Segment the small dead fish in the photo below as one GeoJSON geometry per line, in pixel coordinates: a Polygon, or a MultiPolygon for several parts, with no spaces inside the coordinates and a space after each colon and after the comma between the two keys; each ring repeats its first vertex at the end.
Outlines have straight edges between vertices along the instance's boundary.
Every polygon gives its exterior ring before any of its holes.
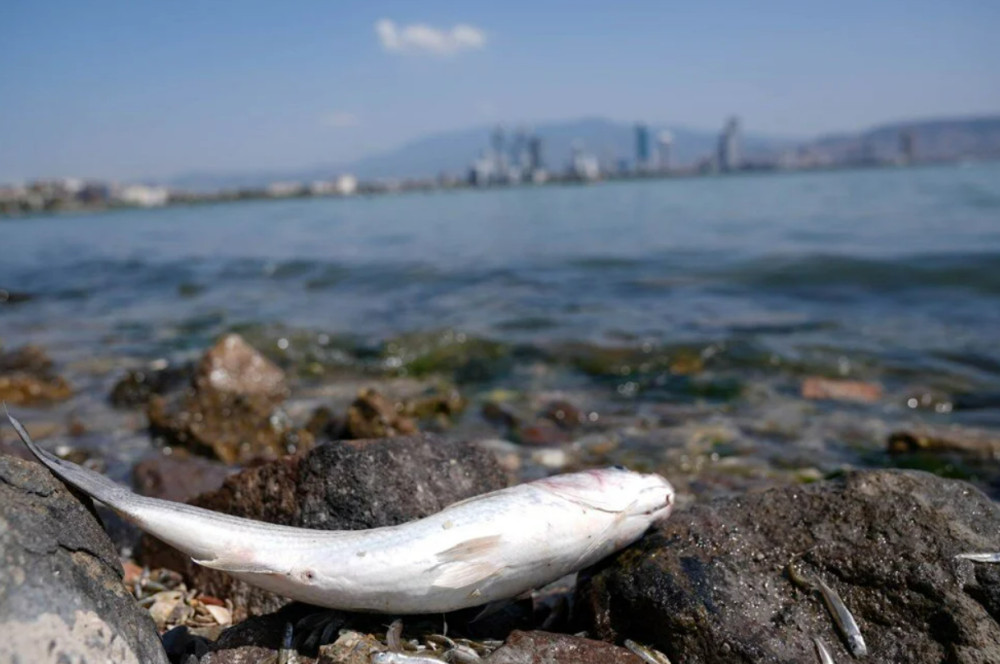
{"type": "Polygon", "coordinates": [[[640,644],[630,639],[625,639],[624,646],[641,659],[648,664],[671,664],[670,660],[662,653],[652,648],[640,644]]]}
{"type": "Polygon", "coordinates": [[[444,654],[445,661],[454,664],[478,664],[483,661],[479,654],[470,646],[461,644],[457,644],[444,654]]]}
{"type": "Polygon", "coordinates": [[[386,643],[391,651],[399,652],[403,650],[402,644],[403,622],[401,619],[396,619],[388,627],[386,635],[386,643]]]}
{"type": "Polygon", "coordinates": [[[413,655],[396,652],[384,651],[385,652],[374,653],[371,658],[372,664],[441,664],[444,660],[433,656],[425,655],[413,655]]]}
{"type": "Polygon", "coordinates": [[[963,559],[976,562],[989,563],[1000,563],[1000,552],[993,552],[991,553],[962,553],[955,556],[956,559],[963,559]]]}
{"type": "Polygon", "coordinates": [[[867,655],[867,648],[859,628],[854,618],[836,591],[819,578],[810,579],[799,572],[792,561],[787,568],[790,579],[797,585],[809,591],[819,591],[829,612],[833,618],[835,624],[845,638],[849,650],[854,657],[859,658],[867,655]]]}
{"type": "Polygon", "coordinates": [[[814,637],[813,639],[820,664],[835,664],[831,654],[823,642],[818,638],[814,637]]]}

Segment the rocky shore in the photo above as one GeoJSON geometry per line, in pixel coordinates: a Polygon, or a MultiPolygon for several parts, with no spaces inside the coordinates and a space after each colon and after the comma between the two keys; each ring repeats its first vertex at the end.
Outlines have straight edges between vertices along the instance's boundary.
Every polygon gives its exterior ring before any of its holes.
{"type": "MultiPolygon", "coordinates": [[[[212,663],[287,661],[359,664],[386,650],[456,662],[518,663],[609,662],[818,662],[816,639],[840,662],[852,661],[849,643],[821,595],[820,584],[833,590],[856,623],[871,662],[1000,662],[1000,566],[955,556],[1000,551],[1000,509],[985,493],[963,481],[912,470],[851,470],[827,474],[790,474],[778,482],[737,475],[725,492],[704,490],[722,485],[724,475],[702,475],[689,447],[672,446],[670,436],[683,430],[708,459],[746,443],[740,432],[722,423],[688,424],[697,404],[660,408],[660,422],[677,421],[671,431],[617,428],[645,445],[676,450],[676,475],[669,476],[681,492],[681,509],[630,547],[582,574],[577,584],[564,580],[483,618],[471,610],[445,616],[368,616],[326,611],[297,604],[203,567],[99,511],[116,538],[106,535],[92,504],[0,439],[0,660],[212,663]]],[[[113,403],[143,418],[159,451],[136,464],[131,479],[138,492],[269,522],[318,529],[358,529],[403,523],[435,512],[453,502],[550,472],[625,460],[609,444],[615,413],[594,411],[560,394],[529,403],[497,391],[480,406],[481,419],[502,435],[459,437],[439,434],[469,405],[450,385],[422,388],[399,400],[364,385],[340,404],[313,402],[307,410],[289,402],[292,389],[284,370],[237,335],[227,335],[190,366],[161,366],[131,371],[111,391],[113,403]]],[[[12,406],[57,403],[73,390],[39,348],[0,355],[0,385],[12,406]]],[[[947,454],[991,458],[995,437],[961,428],[885,431],[886,455],[947,454]]],[[[880,387],[854,381],[814,380],[802,385],[802,398],[851,404],[884,398],[880,387]]],[[[451,362],[455,371],[486,372],[500,351],[486,347],[435,357],[435,366],[451,362]]],[[[679,354],[671,359],[678,380],[699,370],[700,359],[679,354]]],[[[594,373],[635,358],[581,358],[594,373]]],[[[780,437],[779,418],[752,425],[780,437]]],[[[427,354],[403,358],[417,374],[427,354]]]]}

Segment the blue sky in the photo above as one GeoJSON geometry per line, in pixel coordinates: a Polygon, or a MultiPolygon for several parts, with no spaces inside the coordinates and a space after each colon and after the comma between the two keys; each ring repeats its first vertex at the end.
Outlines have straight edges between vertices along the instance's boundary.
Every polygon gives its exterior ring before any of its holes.
{"type": "Polygon", "coordinates": [[[861,128],[884,121],[941,115],[1000,112],[1000,3],[991,0],[832,2],[507,1],[502,3],[442,2],[266,1],[149,2],[53,0],[7,0],[0,9],[0,182],[38,176],[75,175],[129,179],[167,176],[181,172],[283,169],[349,160],[431,132],[498,122],[525,122],[596,116],[716,129],[730,113],[740,115],[748,131],[797,136],[861,128]]]}

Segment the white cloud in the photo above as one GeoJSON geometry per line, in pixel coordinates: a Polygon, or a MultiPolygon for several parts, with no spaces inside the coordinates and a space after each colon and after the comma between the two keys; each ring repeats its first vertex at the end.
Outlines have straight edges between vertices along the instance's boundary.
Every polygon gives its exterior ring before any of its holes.
{"type": "Polygon", "coordinates": [[[415,24],[400,26],[388,19],[383,19],[376,22],[375,31],[383,48],[388,52],[415,54],[452,55],[461,51],[483,49],[487,41],[485,32],[478,28],[467,24],[458,24],[449,29],[440,29],[424,24],[415,24]]]}
{"type": "Polygon", "coordinates": [[[326,115],[321,119],[324,125],[337,128],[353,127],[359,125],[360,121],[356,114],[345,111],[336,111],[326,115]]]}

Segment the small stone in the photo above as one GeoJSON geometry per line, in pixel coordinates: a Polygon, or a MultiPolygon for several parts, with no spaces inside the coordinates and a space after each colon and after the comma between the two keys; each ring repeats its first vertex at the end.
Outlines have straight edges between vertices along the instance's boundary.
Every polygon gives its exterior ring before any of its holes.
{"type": "Polygon", "coordinates": [[[212,604],[205,604],[205,608],[211,615],[219,625],[226,626],[232,624],[232,615],[230,610],[224,606],[220,606],[212,604]]]}
{"type": "Polygon", "coordinates": [[[883,387],[877,383],[851,380],[833,379],[818,377],[809,377],[802,382],[801,393],[803,398],[814,400],[831,400],[864,403],[875,403],[883,397],[883,387]]]}
{"type": "Polygon", "coordinates": [[[319,658],[317,664],[370,664],[372,654],[386,650],[385,646],[377,639],[370,635],[352,631],[344,631],[333,644],[321,646],[319,650],[319,658]]]}

